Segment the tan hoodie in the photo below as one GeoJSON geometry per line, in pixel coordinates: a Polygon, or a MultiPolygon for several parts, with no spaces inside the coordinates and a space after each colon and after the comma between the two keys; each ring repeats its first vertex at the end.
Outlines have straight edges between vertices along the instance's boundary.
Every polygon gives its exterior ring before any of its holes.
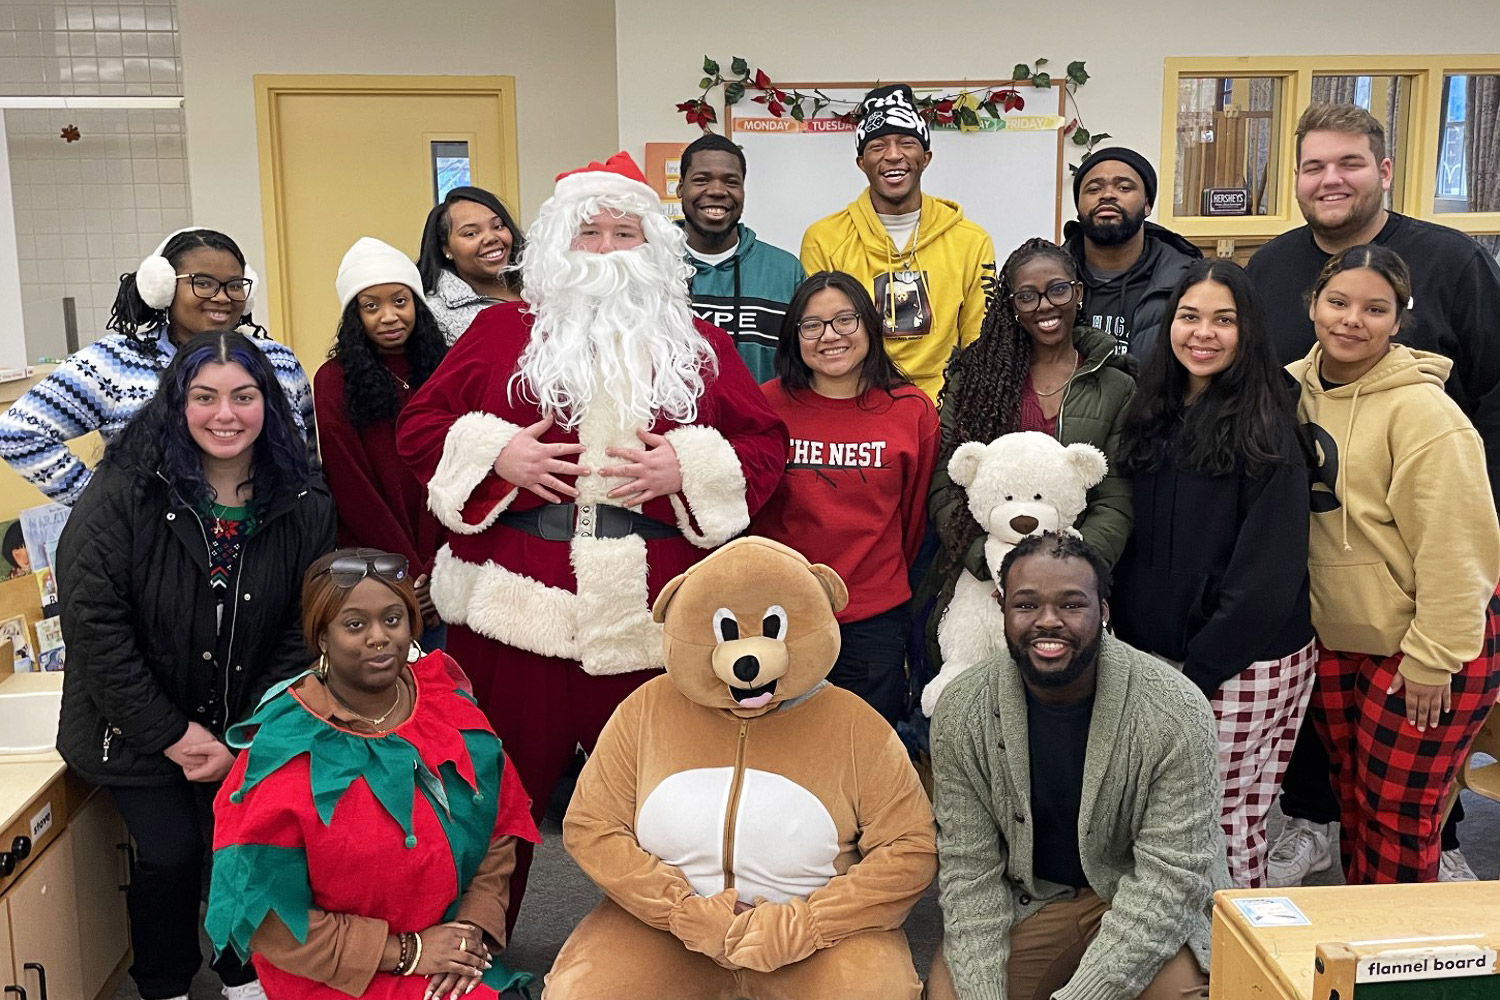
{"type": "Polygon", "coordinates": [[[1466,416],[1442,389],[1453,363],[1445,357],[1397,345],[1357,382],[1324,391],[1318,373],[1323,351],[1316,343],[1306,357],[1286,367],[1300,384],[1299,414],[1316,439],[1321,465],[1314,472],[1309,550],[1313,624],[1321,641],[1331,649],[1379,655],[1406,654],[1399,671],[1409,681],[1440,685],[1482,651],[1487,605],[1500,578],[1500,535],[1480,437],[1466,416]]]}
{"type": "Polygon", "coordinates": [[[811,225],[805,233],[801,249],[801,262],[807,275],[823,270],[841,270],[855,277],[870,291],[887,325],[886,350],[911,381],[936,401],[945,367],[955,347],[966,346],[976,340],[995,280],[995,252],[990,238],[979,225],[966,219],[958,203],[923,194],[920,220],[910,246],[898,249],[878,218],[867,189],[846,208],[811,225]],[[898,290],[913,287],[897,280],[908,273],[924,273],[927,301],[919,311],[897,305],[898,290]],[[914,316],[924,332],[908,329],[914,316]]]}

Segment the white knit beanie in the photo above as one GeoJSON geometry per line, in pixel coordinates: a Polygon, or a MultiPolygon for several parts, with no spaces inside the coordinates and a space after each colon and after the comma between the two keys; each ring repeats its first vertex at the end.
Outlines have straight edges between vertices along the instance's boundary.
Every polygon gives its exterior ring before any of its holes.
{"type": "Polygon", "coordinates": [[[405,284],[415,295],[420,294],[422,281],[416,265],[399,250],[380,240],[370,237],[361,237],[346,253],[341,262],[335,284],[341,308],[345,308],[358,293],[372,286],[389,283],[405,284]]]}

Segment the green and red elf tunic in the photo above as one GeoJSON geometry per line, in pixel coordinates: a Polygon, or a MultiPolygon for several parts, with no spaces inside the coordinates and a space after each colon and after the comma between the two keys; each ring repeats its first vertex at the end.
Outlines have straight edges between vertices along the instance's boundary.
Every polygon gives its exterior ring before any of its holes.
{"type": "MultiPolygon", "coordinates": [[[[338,726],[314,712],[301,692],[317,682],[307,673],[270,691],[251,718],[229,730],[230,744],[244,748],[217,796],[212,883],[206,926],[217,950],[230,946],[249,956],[252,936],[275,916],[298,942],[308,942],[310,926],[336,914],[365,926],[347,940],[367,942],[365,969],[339,974],[337,986],[280,969],[261,953],[251,956],[268,998],[342,998],[370,976],[359,995],[372,1000],[420,1000],[428,982],[425,976],[401,977],[375,970],[387,933],[421,930],[480,910],[503,914],[504,902],[464,899],[482,863],[502,837],[539,841],[527,796],[458,667],[441,652],[433,652],[410,666],[415,705],[409,718],[388,733],[366,735],[338,726]]],[[[478,1000],[532,979],[495,961],[470,998],[478,1000]]],[[[503,918],[475,921],[499,939],[504,937],[503,918]]]]}

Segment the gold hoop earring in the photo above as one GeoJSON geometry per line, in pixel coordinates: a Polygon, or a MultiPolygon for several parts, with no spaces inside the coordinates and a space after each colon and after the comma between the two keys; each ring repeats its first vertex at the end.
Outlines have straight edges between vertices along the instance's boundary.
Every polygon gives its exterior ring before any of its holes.
{"type": "Polygon", "coordinates": [[[329,666],[325,650],[321,652],[318,662],[314,669],[315,676],[320,680],[326,680],[328,674],[329,666]]]}

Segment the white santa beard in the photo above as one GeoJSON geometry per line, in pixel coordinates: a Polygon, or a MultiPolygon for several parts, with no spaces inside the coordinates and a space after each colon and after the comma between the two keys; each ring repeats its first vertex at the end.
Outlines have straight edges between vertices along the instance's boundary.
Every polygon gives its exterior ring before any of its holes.
{"type": "Polygon", "coordinates": [[[704,386],[703,369],[715,363],[710,347],[693,325],[685,287],[679,280],[677,260],[662,261],[661,247],[649,245],[602,254],[568,250],[550,254],[534,245],[528,248],[526,296],[535,319],[530,340],[520,359],[513,385],[566,428],[576,428],[597,392],[613,399],[624,427],[647,427],[661,414],[678,423],[693,423],[704,386]]]}

